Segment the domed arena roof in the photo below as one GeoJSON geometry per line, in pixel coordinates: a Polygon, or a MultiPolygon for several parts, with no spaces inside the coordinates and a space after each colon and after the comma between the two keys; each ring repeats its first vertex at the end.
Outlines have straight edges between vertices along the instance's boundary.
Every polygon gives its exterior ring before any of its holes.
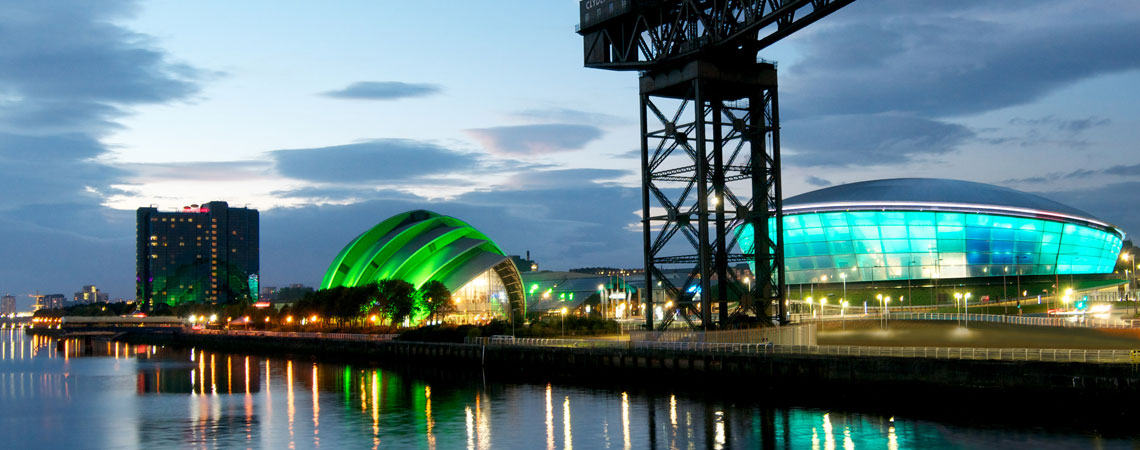
{"type": "Polygon", "coordinates": [[[927,206],[931,209],[977,206],[1000,210],[1020,210],[1024,214],[1051,213],[1092,222],[1108,227],[1105,222],[1086,212],[1039,196],[1004,187],[968,181],[928,178],[899,178],[857,182],[824,188],[785,199],[784,206],[786,214],[804,210],[841,209],[861,209],[878,205],[895,207],[912,205],[927,206]]]}
{"type": "Polygon", "coordinates": [[[525,307],[524,294],[519,273],[510,258],[492,241],[485,235],[461,220],[426,210],[416,210],[395,215],[381,222],[363,233],[346,245],[329,266],[320,289],[342,286],[357,286],[384,279],[402,279],[418,288],[428,281],[437,280],[454,292],[473,278],[489,270],[494,270],[505,286],[512,310],[522,312],[525,307]]]}

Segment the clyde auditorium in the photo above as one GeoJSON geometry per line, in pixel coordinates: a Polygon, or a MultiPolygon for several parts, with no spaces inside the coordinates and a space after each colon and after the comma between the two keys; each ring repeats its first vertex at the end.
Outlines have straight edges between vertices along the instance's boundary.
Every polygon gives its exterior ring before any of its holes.
{"type": "MultiPolygon", "coordinates": [[[[1125,235],[1120,229],[1092,215],[1036,195],[987,184],[944,179],[901,178],[859,182],[820,189],[784,200],[784,221],[786,281],[789,285],[824,281],[869,282],[895,280],[1030,275],[1100,274],[1113,272],[1125,235]]],[[[738,229],[738,243],[746,254],[753,250],[753,233],[750,225],[738,229]]]]}

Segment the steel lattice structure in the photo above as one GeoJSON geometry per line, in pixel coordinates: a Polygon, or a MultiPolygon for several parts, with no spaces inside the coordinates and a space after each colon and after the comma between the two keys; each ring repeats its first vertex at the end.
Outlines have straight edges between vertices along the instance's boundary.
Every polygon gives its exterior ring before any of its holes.
{"type": "MultiPolygon", "coordinates": [[[[762,319],[771,318],[770,307],[775,303],[777,319],[786,321],[783,263],[778,101],[775,65],[756,60],[758,51],[855,0],[582,0],[579,33],[584,37],[584,65],[591,68],[640,71],[643,238],[646,274],[646,327],[653,329],[653,290],[661,289],[670,294],[683,320],[699,317],[702,327],[712,327],[713,298],[718,303],[720,325],[729,323],[728,301],[740,283],[727,266],[733,262],[754,262],[756,281],[738,303],[737,314],[749,311],[762,319]],[[747,254],[737,250],[735,230],[747,221],[755,231],[755,252],[747,254]],[[662,269],[677,265],[692,267],[682,285],[671,284],[662,269]],[[732,184],[745,185],[747,201],[733,191],[732,184]],[[670,244],[680,234],[689,245],[670,244]],[[776,230],[769,230],[769,219],[773,217],[776,230]],[[713,276],[718,280],[716,293],[712,289],[713,276]]],[[[666,310],[666,322],[675,316],[666,310]]]]}

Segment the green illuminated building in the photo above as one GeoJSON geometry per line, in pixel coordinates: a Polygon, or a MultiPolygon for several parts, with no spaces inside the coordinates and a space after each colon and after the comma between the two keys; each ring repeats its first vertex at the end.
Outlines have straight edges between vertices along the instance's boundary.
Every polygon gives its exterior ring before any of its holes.
{"type": "Polygon", "coordinates": [[[136,298],[149,307],[162,303],[173,305],[194,302],[225,304],[237,301],[252,301],[255,294],[250,291],[250,278],[259,273],[259,216],[257,210],[246,208],[230,208],[226,202],[215,201],[200,206],[195,204],[174,212],[160,212],[155,207],[138,208],[137,216],[136,298]]]}
{"type": "Polygon", "coordinates": [[[424,210],[414,210],[390,217],[360,235],[345,246],[329,266],[320,289],[342,286],[358,286],[385,279],[401,279],[418,288],[432,280],[441,282],[451,291],[458,313],[468,316],[501,316],[512,310],[520,314],[525,312],[524,294],[518,269],[507,255],[485,235],[461,220],[424,210]]]}
{"type": "MultiPolygon", "coordinates": [[[[985,184],[945,179],[891,179],[855,183],[826,188],[784,200],[784,241],[787,284],[801,284],[824,281],[869,282],[892,280],[1040,275],[1098,274],[1112,273],[1121,249],[1124,232],[1092,215],[1032,194],[985,184]]],[[[738,243],[746,254],[753,252],[753,233],[750,226],[738,228],[738,243]]],[[[775,235],[774,220],[769,227],[775,235]]]]}

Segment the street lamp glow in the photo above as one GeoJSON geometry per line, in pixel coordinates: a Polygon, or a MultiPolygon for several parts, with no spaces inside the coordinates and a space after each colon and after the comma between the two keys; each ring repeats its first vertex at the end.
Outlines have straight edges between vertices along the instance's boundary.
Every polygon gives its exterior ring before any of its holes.
{"type": "Polygon", "coordinates": [[[209,317],[209,322],[215,322],[217,319],[217,315],[215,314],[211,314],[209,317]]]}

